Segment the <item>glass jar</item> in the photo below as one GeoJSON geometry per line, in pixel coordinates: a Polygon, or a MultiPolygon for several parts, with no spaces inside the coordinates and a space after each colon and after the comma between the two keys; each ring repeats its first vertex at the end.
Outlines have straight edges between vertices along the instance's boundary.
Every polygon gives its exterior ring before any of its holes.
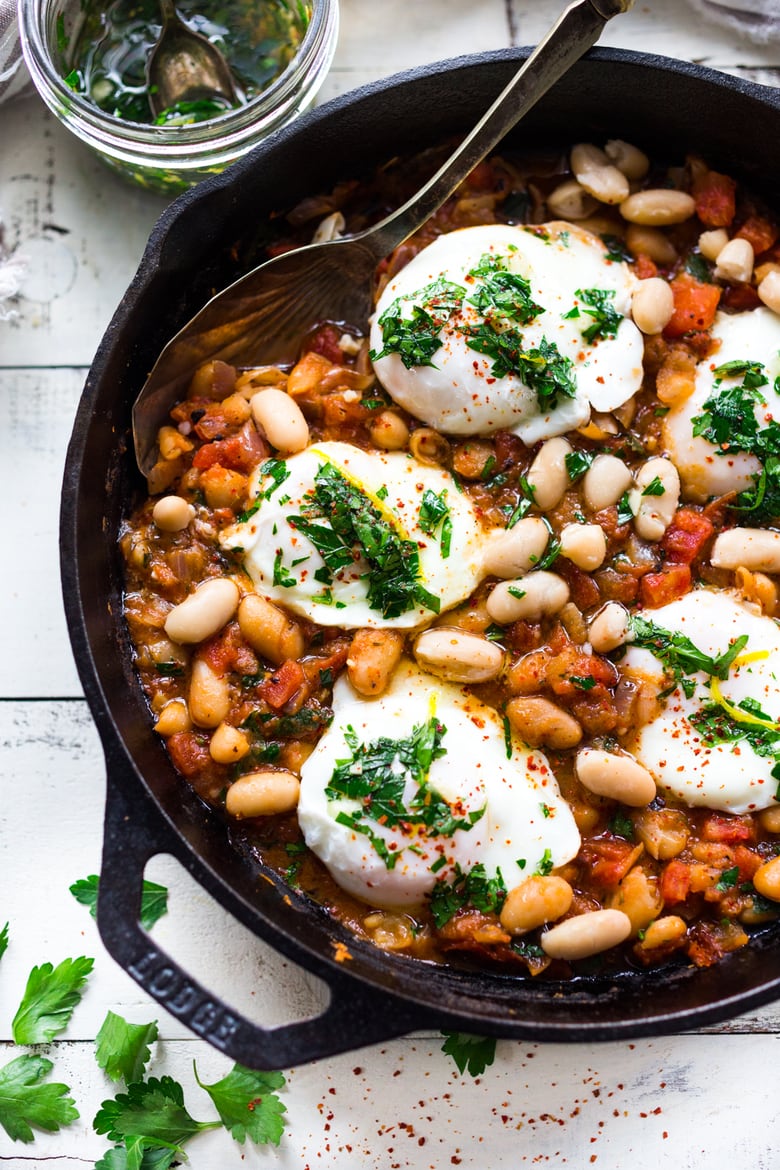
{"type": "Polygon", "coordinates": [[[287,124],[312,103],[330,67],[338,34],[338,0],[294,0],[296,11],[309,13],[308,25],[292,59],[280,75],[251,100],[216,117],[186,125],[154,125],[126,120],[105,112],[68,86],[65,79],[75,65],[68,57],[83,19],[84,0],[25,0],[19,7],[20,31],[24,57],[39,94],[58,119],[117,172],[144,187],[174,195],[225,168],[263,140],[269,134],[287,124]]]}

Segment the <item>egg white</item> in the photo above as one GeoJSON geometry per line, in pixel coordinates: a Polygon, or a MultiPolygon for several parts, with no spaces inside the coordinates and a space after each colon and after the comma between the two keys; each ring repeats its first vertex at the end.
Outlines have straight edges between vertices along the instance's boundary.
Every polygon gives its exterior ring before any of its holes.
{"type": "MultiPolygon", "coordinates": [[[[481,862],[490,878],[500,871],[508,889],[535,871],[548,849],[551,864],[560,866],[577,854],[581,839],[568,805],[563,800],[546,758],[513,740],[509,760],[501,717],[461,686],[439,681],[404,660],[394,675],[390,688],[378,699],[358,697],[345,677],[339,679],[333,691],[334,720],[302,768],[298,819],[308,847],[321,859],[341,887],[374,907],[387,908],[421,905],[437,879],[453,880],[456,863],[464,872],[481,862]],[[353,728],[360,743],[374,742],[381,736],[396,740],[408,738],[417,724],[425,723],[432,713],[446,729],[442,743],[447,753],[431,764],[429,786],[458,809],[459,817],[485,808],[484,814],[469,830],[457,829],[451,837],[428,836],[424,830],[408,832],[370,821],[371,828],[399,858],[390,870],[366,836],[335,820],[340,811],[355,811],[352,801],[329,799],[325,793],[337,762],[352,758],[344,730],[353,728]]],[[[405,799],[406,806],[417,788],[408,778],[405,799]]]]}
{"type": "Polygon", "coordinates": [[[417,293],[440,276],[467,289],[462,308],[452,315],[441,331],[442,346],[432,355],[432,365],[406,368],[399,354],[391,353],[374,361],[377,376],[393,399],[410,413],[435,428],[454,434],[489,434],[503,428],[514,432],[528,445],[586,424],[592,408],[606,412],[626,402],[642,385],[643,336],[629,318],[631,294],[636,280],[625,263],[607,259],[604,243],[589,232],[568,223],[554,222],[535,228],[495,225],[461,229],[441,236],[410,261],[383,290],[371,328],[371,351],[381,353],[384,343],[380,318],[399,296],[410,298],[402,303],[402,317],[411,317],[417,293]],[[466,302],[478,285],[470,272],[485,254],[503,257],[508,270],[530,281],[532,299],[545,310],[526,325],[518,325],[526,349],[538,347],[543,338],[556,344],[561,354],[572,360],[577,392],[574,398],[560,396],[556,408],[542,412],[535,391],[513,373],[496,379],[491,373],[493,359],[468,347],[460,329],[481,319],[475,307],[466,302]],[[594,320],[584,311],[576,290],[593,288],[614,290],[613,306],[623,317],[614,336],[586,343],[582,333],[594,320]],[[580,317],[565,316],[579,306],[580,317]]]}
{"type": "MultiPolygon", "coordinates": [[[[663,702],[663,708],[656,718],[638,730],[626,746],[653,775],[660,791],[685,803],[738,814],[757,811],[774,805],[779,782],[770,775],[776,761],[758,755],[746,740],[706,745],[689,718],[714,701],[709,677],[702,671],[691,675],[696,687],[690,699],[679,686],[663,702]]],[[[773,721],[780,720],[780,629],[776,622],[741,602],[735,593],[704,588],[692,591],[679,600],[642,615],[666,630],[684,634],[701,650],[712,657],[725,653],[740,635],[748,635],[748,641],[726,678],[716,684],[722,695],[732,706],[751,697],[773,721]]],[[[629,648],[622,665],[655,681],[660,691],[663,687],[663,666],[656,656],[644,648],[629,648]]]]}
{"type": "Polygon", "coordinates": [[[368,604],[366,575],[370,567],[362,557],[336,574],[328,587],[315,577],[325,566],[321,555],[304,533],[296,530],[290,522],[309,501],[318,470],[328,462],[368,495],[372,503],[401,536],[417,544],[421,586],[439,599],[442,612],[471,595],[482,575],[483,534],[472,505],[446,470],[421,464],[408,454],[369,452],[344,442],[323,442],[290,457],[283,463],[289,476],[278,486],[258,468],[249,492],[261,505],[251,515],[222,534],[223,547],[243,551],[243,562],[259,593],[320,624],[354,628],[368,626],[411,628],[432,620],[436,615],[422,603],[397,616],[386,618],[368,604]],[[443,556],[440,526],[430,536],[420,527],[419,516],[423,495],[427,489],[444,498],[449,508],[452,531],[449,555],[443,556]],[[275,576],[295,581],[293,585],[274,584],[275,576]]]}
{"type": "Polygon", "coordinates": [[[724,452],[701,436],[694,436],[692,420],[702,414],[705,402],[719,392],[742,383],[742,375],[722,377],[717,387],[713,371],[726,362],[744,360],[763,363],[769,383],[760,390],[767,405],[756,404],[755,416],[761,426],[780,417],[780,397],[772,386],[780,371],[780,317],[767,308],[762,308],[731,315],[718,312],[711,331],[713,339],[720,344],[713,355],[697,363],[694,394],[673,408],[664,418],[662,432],[664,445],[680,474],[685,497],[698,502],[733,491],[743,491],[753,486],[754,478],[762,469],[759,460],[752,454],[724,452]]]}

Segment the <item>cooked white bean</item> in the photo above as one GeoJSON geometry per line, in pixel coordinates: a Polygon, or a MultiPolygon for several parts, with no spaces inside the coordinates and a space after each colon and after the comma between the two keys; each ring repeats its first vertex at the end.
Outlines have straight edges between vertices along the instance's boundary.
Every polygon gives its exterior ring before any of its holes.
{"type": "Polygon", "coordinates": [[[652,226],[664,226],[681,223],[690,218],[695,213],[695,201],[690,195],[681,191],[664,188],[649,188],[628,196],[620,205],[620,211],[624,219],[633,223],[652,226]]]}
{"type": "Polygon", "coordinates": [[[753,885],[759,894],[774,901],[780,901],[780,857],[775,857],[761,865],[753,876],[753,885]]]}
{"type": "Polygon", "coordinates": [[[230,708],[230,699],[228,682],[226,676],[217,674],[203,658],[196,657],[192,664],[188,694],[188,709],[193,723],[203,728],[215,728],[226,719],[230,708]]]}
{"type": "Polygon", "coordinates": [[[223,721],[214,731],[209,744],[209,752],[214,761],[221,764],[231,764],[243,758],[250,751],[250,743],[245,733],[239,729],[223,721]]]}
{"type": "Polygon", "coordinates": [[[232,617],[238,605],[239,591],[234,581],[229,578],[212,578],[203,582],[182,602],[171,610],[165,621],[165,631],[175,643],[198,643],[218,632],[232,617]]]}
{"type": "Polygon", "coordinates": [[[637,224],[630,224],[627,228],[625,238],[626,244],[630,252],[635,255],[643,254],[649,256],[654,262],[666,266],[673,265],[678,256],[678,252],[671,240],[661,229],[637,224]]]}
{"type": "Polygon", "coordinates": [[[400,450],[406,447],[409,440],[409,428],[401,417],[393,411],[386,410],[380,412],[370,423],[369,432],[375,445],[385,450],[400,450]]]}
{"type": "Polygon", "coordinates": [[[604,150],[606,155],[615,166],[630,180],[640,180],[647,174],[650,164],[648,156],[634,145],[619,139],[611,139],[605,145],[604,150]]]}
{"type": "Polygon", "coordinates": [[[195,515],[195,508],[182,497],[175,495],[168,495],[158,500],[154,506],[152,516],[156,525],[160,530],[168,532],[177,532],[185,529],[195,515]]]}
{"type": "Polygon", "coordinates": [[[741,566],[754,571],[761,571],[769,573],[780,573],[780,532],[759,529],[743,528],[733,528],[718,535],[713,545],[711,560],[712,566],[725,569],[736,569],[741,566]]]}
{"type": "Polygon", "coordinates": [[[720,252],[717,257],[714,275],[719,279],[730,282],[749,282],[752,276],[754,261],[754,250],[749,241],[741,238],[736,238],[729,241],[720,252]]]}
{"type": "Polygon", "coordinates": [[[570,165],[576,179],[585,190],[600,202],[611,204],[621,203],[629,195],[629,185],[625,174],[611,163],[605,152],[591,144],[579,144],[574,146],[571,152],[570,165]]]}
{"type": "Polygon", "coordinates": [[[228,788],[226,796],[226,809],[229,814],[238,818],[277,815],[290,812],[297,807],[300,791],[300,781],[293,773],[281,770],[265,770],[245,774],[238,779],[228,788]]]}
{"type": "Polygon", "coordinates": [[[356,631],[351,642],[347,664],[349,682],[358,693],[365,696],[375,696],[384,692],[401,657],[403,649],[403,637],[398,631],[369,628],[363,628],[356,631]]]}
{"type": "Polygon", "coordinates": [[[656,798],[656,784],[650,773],[631,756],[615,754],[593,748],[584,748],[578,753],[575,764],[575,770],[578,778],[585,788],[598,795],[613,799],[631,807],[644,807],[656,798]]]}
{"type": "Polygon", "coordinates": [[[630,494],[631,505],[634,512],[634,526],[637,533],[642,539],[652,542],[660,540],[671,522],[678,507],[680,494],[680,479],[678,471],[669,459],[659,457],[648,460],[637,472],[635,478],[636,485],[630,494]]]}
{"type": "Polygon", "coordinates": [[[761,281],[757,288],[757,292],[759,297],[764,304],[774,312],[780,314],[780,271],[770,271],[761,281]]]}
{"type": "Polygon", "coordinates": [[[529,571],[542,557],[549,541],[550,530],[541,518],[529,516],[520,520],[509,530],[493,530],[487,543],[483,561],[484,570],[487,574],[503,578],[513,578],[529,571]]]}
{"type": "Polygon", "coordinates": [[[598,954],[619,944],[628,938],[632,930],[631,920],[620,910],[604,909],[571,917],[543,933],[540,940],[542,948],[549,957],[572,961],[598,954]]]}
{"type": "Polygon", "coordinates": [[[644,335],[655,335],[661,333],[671,319],[674,311],[674,297],[670,285],[660,277],[651,277],[639,282],[632,295],[631,310],[634,322],[644,335]]]}
{"type": "Polygon", "coordinates": [[[566,456],[572,452],[571,444],[564,438],[557,437],[548,440],[543,444],[530,466],[526,479],[533,491],[533,501],[542,512],[554,508],[561,500],[570,482],[565,462],[566,456]]]}
{"type": "Polygon", "coordinates": [[[727,232],[724,229],[720,228],[706,231],[700,234],[698,241],[699,250],[706,259],[713,262],[716,261],[719,254],[728,243],[729,239],[727,232]]]}
{"type": "Polygon", "coordinates": [[[563,916],[570,909],[573,898],[573,889],[565,879],[555,875],[532,875],[509,891],[500,914],[501,926],[511,934],[519,935],[563,916]]]}
{"type": "Polygon", "coordinates": [[[615,456],[608,454],[600,454],[595,459],[583,478],[582,488],[585,501],[591,511],[596,512],[618,502],[632,482],[632,475],[625,463],[615,456]]]}
{"type": "Polygon", "coordinates": [[[238,623],[244,638],[257,653],[275,665],[279,665],[286,660],[300,658],[304,650],[304,639],[300,626],[281,609],[268,600],[252,592],[243,598],[238,608],[238,623]]]}
{"type": "Polygon", "coordinates": [[[600,567],[606,557],[607,543],[603,529],[599,525],[572,523],[564,527],[560,535],[560,550],[563,556],[584,571],[591,572],[600,567]]]}
{"type": "Polygon", "coordinates": [[[170,701],[163,707],[154,726],[154,730],[163,737],[167,738],[174,734],[189,731],[192,725],[185,699],[178,698],[170,701]]]}
{"type": "Polygon", "coordinates": [[[257,425],[262,429],[272,446],[279,451],[293,453],[303,450],[309,443],[309,429],[308,424],[297,402],[284,391],[270,387],[255,394],[250,401],[253,416],[257,425]]]}
{"type": "Polygon", "coordinates": [[[767,261],[755,267],[753,275],[753,280],[756,285],[762,283],[766,276],[773,272],[780,272],[780,264],[772,261],[767,261]]]}
{"type": "Polygon", "coordinates": [[[340,238],[344,231],[345,227],[345,219],[343,215],[340,211],[335,211],[320,221],[312,237],[312,243],[320,243],[329,241],[340,238]]]}
{"type": "Polygon", "coordinates": [[[547,199],[548,210],[552,216],[565,220],[582,220],[589,216],[596,210],[598,203],[576,180],[567,180],[554,189],[547,199]]]}
{"type": "Polygon", "coordinates": [[[542,695],[523,695],[508,701],[506,708],[506,714],[511,727],[528,746],[542,746],[557,750],[566,750],[576,746],[582,738],[582,730],[577,720],[566,711],[542,695]]]}
{"type": "Polygon", "coordinates": [[[413,647],[415,658],[420,665],[431,672],[450,681],[472,683],[486,682],[497,677],[503,669],[505,658],[503,650],[493,642],[484,637],[455,628],[435,627],[420,634],[413,647]]]}
{"type": "Polygon", "coordinates": [[[628,612],[620,603],[613,601],[608,601],[598,612],[590,623],[588,637],[594,651],[598,653],[607,653],[625,643],[628,637],[629,629],[629,617],[628,612]]]}
{"type": "Polygon", "coordinates": [[[569,599],[569,588],[565,580],[556,574],[545,571],[537,571],[513,580],[500,582],[493,589],[488,597],[486,605],[491,619],[501,625],[508,624],[518,620],[539,621],[543,615],[557,613],[569,599]]]}

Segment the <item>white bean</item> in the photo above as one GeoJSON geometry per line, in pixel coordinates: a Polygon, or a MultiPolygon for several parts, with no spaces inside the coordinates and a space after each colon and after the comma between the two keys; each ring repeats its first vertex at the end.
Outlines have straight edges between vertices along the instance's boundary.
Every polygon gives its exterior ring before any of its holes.
{"type": "Polygon", "coordinates": [[[637,147],[620,139],[613,139],[606,143],[604,149],[606,155],[615,166],[630,180],[640,180],[647,174],[650,164],[648,156],[637,147]]]}
{"type": "Polygon", "coordinates": [[[596,512],[617,503],[632,482],[632,474],[624,462],[615,456],[608,454],[600,454],[595,459],[583,478],[582,488],[585,501],[591,511],[596,512]]]}
{"type": "Polygon", "coordinates": [[[620,211],[623,218],[630,222],[650,226],[664,226],[681,223],[692,217],[695,211],[695,201],[689,194],[672,189],[662,188],[653,189],[649,188],[628,196],[620,205],[620,211]]]}
{"type": "Polygon", "coordinates": [[[293,773],[281,770],[269,770],[246,773],[238,779],[228,788],[226,796],[226,809],[229,814],[238,818],[277,815],[290,812],[297,807],[300,790],[300,781],[293,773]]]}
{"type": "Polygon", "coordinates": [[[244,637],[254,650],[276,666],[287,660],[300,658],[304,650],[304,638],[300,626],[281,609],[258,594],[250,593],[243,598],[238,608],[238,623],[244,637]]]}
{"type": "Polygon", "coordinates": [[[607,543],[603,529],[598,524],[584,524],[572,523],[564,527],[560,535],[560,550],[563,556],[584,571],[591,572],[600,567],[606,557],[607,543]]]}
{"type": "Polygon", "coordinates": [[[669,459],[659,457],[648,460],[635,475],[636,486],[630,494],[631,505],[634,512],[634,526],[637,533],[642,539],[652,542],[660,540],[671,522],[678,507],[680,494],[680,478],[676,468],[669,459]],[[657,488],[664,489],[654,495],[657,488]]]}
{"type": "Polygon", "coordinates": [[[752,276],[754,261],[754,250],[749,241],[741,238],[736,238],[729,241],[718,254],[714,274],[716,278],[729,282],[749,282],[752,276]]]}
{"type": "Polygon", "coordinates": [[[210,578],[202,583],[182,602],[170,611],[165,622],[165,632],[176,643],[198,643],[218,632],[231,619],[237,608],[239,600],[239,589],[231,578],[210,578]]]}
{"type": "Polygon", "coordinates": [[[632,295],[631,310],[634,322],[644,335],[655,335],[661,333],[671,319],[674,311],[674,297],[670,285],[660,277],[651,277],[639,282],[632,295]]]}
{"type": "Polygon", "coordinates": [[[166,738],[174,734],[189,731],[192,725],[185,700],[177,697],[165,704],[160,713],[154,726],[156,732],[166,738]]]}
{"type": "Polygon", "coordinates": [[[161,531],[172,532],[177,532],[186,528],[195,515],[195,508],[182,497],[175,495],[163,496],[156,502],[153,509],[152,516],[156,525],[161,531]]]}
{"type": "Polygon", "coordinates": [[[226,676],[217,674],[203,658],[196,657],[192,664],[188,695],[188,709],[193,723],[203,728],[215,728],[226,719],[230,708],[230,699],[228,682],[226,676]]]}
{"type": "Polygon", "coordinates": [[[570,482],[565,462],[566,456],[572,452],[571,444],[564,438],[557,437],[548,440],[543,444],[532,463],[527,474],[526,479],[533,491],[533,503],[543,512],[555,507],[561,500],[570,482]]]}
{"type": "Polygon", "coordinates": [[[385,450],[400,450],[406,447],[410,435],[409,428],[401,417],[393,411],[386,410],[380,412],[370,423],[369,432],[375,445],[385,450]]]}
{"type": "Polygon", "coordinates": [[[757,288],[757,292],[759,297],[764,304],[774,312],[780,314],[780,271],[773,271],[767,273],[761,281],[757,288]]]}
{"type": "Polygon", "coordinates": [[[625,941],[631,935],[632,927],[630,919],[621,911],[613,909],[603,909],[569,918],[543,933],[540,940],[542,948],[549,957],[572,961],[598,954],[625,941]]]}
{"type": "Polygon", "coordinates": [[[471,683],[485,682],[496,678],[502,671],[505,659],[504,651],[493,642],[477,634],[469,633],[455,628],[437,627],[423,632],[417,639],[413,647],[415,658],[420,665],[432,673],[451,681],[471,683]]]}
{"type": "Polygon", "coordinates": [[[699,250],[706,259],[713,262],[717,260],[718,256],[728,243],[729,239],[727,232],[724,229],[720,228],[706,231],[700,234],[698,241],[699,250]]]}
{"type": "Polygon", "coordinates": [[[678,256],[678,252],[671,240],[661,229],[635,224],[629,224],[626,230],[625,241],[630,252],[635,255],[643,254],[649,256],[654,262],[666,266],[673,265],[678,256]]]}
{"type": "Polygon", "coordinates": [[[711,564],[717,568],[732,569],[743,567],[751,570],[772,573],[780,573],[780,532],[768,530],[745,528],[733,528],[718,535],[714,543],[711,556],[711,564]]]}
{"type": "Polygon", "coordinates": [[[492,620],[502,625],[519,620],[538,621],[543,615],[557,613],[569,599],[569,588],[565,580],[556,574],[545,571],[535,571],[515,580],[499,582],[487,598],[486,608],[492,620]]]}
{"type": "Polygon", "coordinates": [[[263,430],[270,443],[279,451],[293,453],[303,450],[309,443],[309,427],[301,409],[292,397],[284,391],[270,387],[255,394],[250,401],[253,416],[257,425],[263,430]]]}
{"type": "Polygon", "coordinates": [[[600,202],[611,204],[621,203],[629,195],[629,185],[625,174],[611,163],[605,152],[590,144],[578,144],[572,149],[570,164],[576,179],[587,192],[600,202]]]}
{"type": "Polygon", "coordinates": [[[591,622],[588,631],[588,637],[594,651],[604,654],[627,642],[629,631],[629,617],[628,612],[619,602],[609,601],[600,609],[591,622]]]}
{"type": "Polygon", "coordinates": [[[524,517],[509,530],[494,530],[491,534],[484,553],[483,566],[486,574],[503,578],[512,578],[527,572],[541,559],[548,544],[550,532],[544,521],[539,517],[524,517]]]}
{"type": "Polygon", "coordinates": [[[575,764],[576,774],[583,786],[595,794],[609,798],[631,807],[645,807],[656,797],[656,784],[650,773],[631,756],[616,754],[593,748],[584,748],[578,753],[575,764]]]}
{"type": "Polygon", "coordinates": [[[575,180],[567,180],[554,189],[548,197],[547,204],[550,214],[563,220],[572,221],[582,220],[591,215],[596,209],[598,205],[596,200],[575,180]]]}
{"type": "Polygon", "coordinates": [[[209,752],[214,761],[221,764],[231,764],[243,758],[250,750],[250,743],[245,733],[239,729],[223,721],[214,731],[209,744],[209,752]]]}

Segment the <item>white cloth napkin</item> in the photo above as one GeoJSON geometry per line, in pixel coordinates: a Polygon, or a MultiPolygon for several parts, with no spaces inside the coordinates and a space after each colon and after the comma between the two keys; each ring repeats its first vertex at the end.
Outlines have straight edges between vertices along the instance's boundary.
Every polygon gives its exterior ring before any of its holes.
{"type": "Polygon", "coordinates": [[[767,43],[780,37],[780,0],[688,0],[696,11],[715,22],[749,37],[758,43],[767,43]]]}

